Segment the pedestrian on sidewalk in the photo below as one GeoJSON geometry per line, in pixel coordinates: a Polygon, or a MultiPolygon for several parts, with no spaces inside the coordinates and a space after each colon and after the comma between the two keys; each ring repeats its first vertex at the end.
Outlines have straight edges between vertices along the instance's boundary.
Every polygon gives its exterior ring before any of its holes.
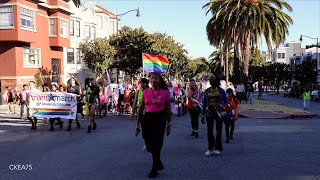
{"type": "Polygon", "coordinates": [[[14,98],[14,102],[13,104],[14,112],[13,112],[15,115],[16,111],[16,105],[20,106],[19,105],[20,101],[19,99],[20,99],[19,91],[17,86],[15,86],[15,89],[13,90],[14,98]]]}
{"type": "Polygon", "coordinates": [[[311,100],[310,94],[311,96],[310,90],[308,84],[305,88],[305,90],[303,94],[304,104],[303,102],[304,108],[304,110],[308,110],[310,103],[310,98],[311,100]]]}
{"type": "Polygon", "coordinates": [[[24,84],[23,87],[22,92],[21,90],[19,97],[20,95],[20,117],[22,120],[24,113],[24,109],[26,108],[27,104],[27,84],[24,84]]]}
{"type": "Polygon", "coordinates": [[[213,75],[210,75],[209,79],[210,81],[211,87],[205,90],[204,95],[203,105],[202,118],[202,122],[204,121],[204,117],[206,117],[207,125],[207,132],[208,148],[205,154],[205,156],[209,156],[213,154],[219,155],[223,150],[222,143],[222,132],[223,118],[225,117],[220,116],[218,111],[222,109],[228,104],[225,91],[220,87],[219,88],[220,80],[213,75]],[[213,127],[214,129],[214,123],[216,123],[216,138],[214,138],[213,127]]]}
{"type": "Polygon", "coordinates": [[[188,99],[188,110],[191,118],[191,122],[192,130],[191,136],[196,136],[194,137],[198,138],[199,134],[198,135],[199,121],[199,116],[202,110],[202,104],[199,102],[202,102],[203,94],[203,93],[200,88],[198,88],[194,79],[191,79],[190,82],[187,95],[188,99]]]}
{"type": "Polygon", "coordinates": [[[250,78],[247,84],[247,93],[246,104],[247,104],[249,100],[250,104],[252,104],[252,100],[254,91],[253,83],[254,85],[254,83],[251,78],[250,78]]]}
{"type": "Polygon", "coordinates": [[[236,95],[239,100],[239,101],[241,105],[242,100],[245,99],[245,88],[242,82],[239,82],[241,83],[237,86],[236,91],[236,95]]]}
{"type": "MultiPolygon", "coordinates": [[[[144,127],[145,125],[145,141],[147,150],[152,154],[153,163],[152,168],[148,175],[149,178],[154,178],[158,175],[158,171],[160,171],[164,169],[162,162],[160,157],[163,144],[165,129],[167,137],[171,132],[171,116],[170,97],[168,89],[164,80],[162,76],[158,73],[150,73],[149,78],[152,87],[147,89],[143,92],[141,104],[138,113],[137,121],[139,122],[142,117],[143,112],[145,109],[144,127]],[[166,128],[166,119],[168,123],[166,128]]],[[[137,124],[136,133],[140,130],[139,124],[137,124]]]]}
{"type": "Polygon", "coordinates": [[[5,91],[3,95],[4,101],[7,102],[7,114],[13,114],[11,105],[13,104],[14,100],[14,94],[11,89],[10,86],[7,86],[5,91]]]}

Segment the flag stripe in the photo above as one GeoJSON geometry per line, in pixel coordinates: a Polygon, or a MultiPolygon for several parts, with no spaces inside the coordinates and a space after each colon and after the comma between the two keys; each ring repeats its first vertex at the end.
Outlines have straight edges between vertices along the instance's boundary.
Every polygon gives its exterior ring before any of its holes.
{"type": "Polygon", "coordinates": [[[163,73],[167,72],[169,63],[168,59],[162,56],[160,56],[149,54],[143,53],[143,68],[144,72],[159,72],[163,73]]]}

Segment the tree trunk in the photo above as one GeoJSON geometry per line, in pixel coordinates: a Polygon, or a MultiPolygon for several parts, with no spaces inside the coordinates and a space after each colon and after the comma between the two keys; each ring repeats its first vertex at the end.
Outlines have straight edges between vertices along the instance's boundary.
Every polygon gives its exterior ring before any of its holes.
{"type": "Polygon", "coordinates": [[[240,58],[239,60],[240,54],[238,53],[239,51],[238,41],[236,37],[234,43],[233,41],[234,45],[234,76],[235,82],[233,83],[238,84],[240,84],[241,75],[240,74],[240,58]]]}
{"type": "Polygon", "coordinates": [[[229,81],[229,69],[228,54],[229,47],[228,44],[229,44],[228,42],[225,46],[225,80],[228,81],[229,81]]]}
{"type": "Polygon", "coordinates": [[[220,45],[220,77],[221,79],[224,75],[224,51],[222,43],[220,45]]]}

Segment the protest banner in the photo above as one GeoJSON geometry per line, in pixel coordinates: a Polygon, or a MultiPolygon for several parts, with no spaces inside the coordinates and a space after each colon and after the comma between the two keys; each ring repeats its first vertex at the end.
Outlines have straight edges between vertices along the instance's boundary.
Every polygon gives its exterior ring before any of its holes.
{"type": "Polygon", "coordinates": [[[57,117],[65,119],[74,119],[76,118],[77,110],[77,102],[76,95],[74,94],[68,93],[46,92],[31,92],[30,95],[29,100],[29,104],[30,112],[32,117],[43,118],[57,118],[57,117]]]}

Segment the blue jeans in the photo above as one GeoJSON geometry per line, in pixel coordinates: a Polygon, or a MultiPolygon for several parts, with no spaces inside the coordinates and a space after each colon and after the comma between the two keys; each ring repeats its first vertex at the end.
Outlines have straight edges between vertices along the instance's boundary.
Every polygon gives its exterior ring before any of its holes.
{"type": "Polygon", "coordinates": [[[247,104],[249,100],[251,105],[252,103],[253,92],[247,92],[247,97],[246,102],[247,104]]]}
{"type": "Polygon", "coordinates": [[[303,102],[304,106],[304,108],[309,108],[310,102],[310,100],[304,100],[304,104],[303,102]]]}

